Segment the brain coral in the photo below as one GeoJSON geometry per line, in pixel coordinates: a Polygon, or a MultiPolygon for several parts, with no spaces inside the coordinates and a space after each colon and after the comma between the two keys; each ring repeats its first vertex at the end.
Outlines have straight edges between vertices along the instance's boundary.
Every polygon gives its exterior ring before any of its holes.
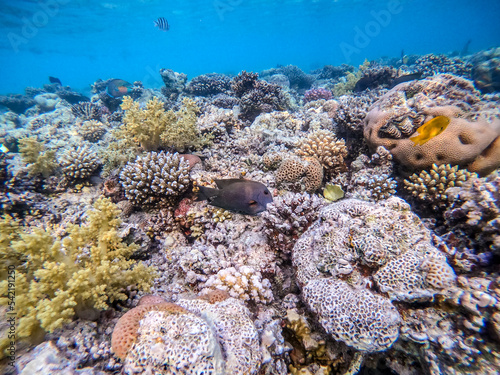
{"type": "Polygon", "coordinates": [[[124,362],[124,373],[129,374],[140,373],[167,374],[256,374],[260,366],[262,355],[260,351],[258,333],[250,317],[250,313],[241,301],[231,298],[214,298],[212,302],[202,299],[187,300],[182,298],[176,304],[163,302],[156,298],[144,302],[122,316],[115,327],[112,338],[112,349],[124,362]]]}
{"type": "Polygon", "coordinates": [[[444,255],[432,245],[430,233],[410,210],[409,205],[400,198],[392,197],[377,204],[359,200],[349,199],[326,206],[320,210],[318,220],[297,240],[292,253],[292,259],[297,271],[297,280],[303,288],[305,302],[316,312],[323,327],[335,337],[360,350],[376,351],[388,348],[397,337],[398,315],[391,304],[390,300],[426,300],[446,290],[455,283],[455,276],[444,255]],[[389,299],[369,289],[373,278],[379,291],[389,294],[389,299]],[[364,307],[358,312],[359,306],[364,307]]]}
{"type": "Polygon", "coordinates": [[[323,178],[323,168],[320,162],[315,157],[309,157],[302,159],[293,156],[291,157],[285,157],[276,172],[276,183],[287,189],[295,191],[306,191],[311,193],[317,190],[321,185],[323,178]]]}
{"type": "Polygon", "coordinates": [[[447,74],[443,74],[422,80],[399,84],[374,103],[365,119],[364,134],[368,144],[372,149],[382,145],[392,153],[396,161],[412,169],[421,169],[429,167],[433,164],[446,164],[466,166],[469,171],[487,174],[500,166],[500,118],[490,119],[482,110],[481,98],[470,81],[447,74]],[[416,130],[427,121],[439,115],[450,117],[450,123],[442,133],[428,140],[425,144],[417,145],[409,138],[416,134],[416,130]]]}
{"type": "Polygon", "coordinates": [[[170,197],[174,197],[179,195],[186,190],[190,181],[189,174],[189,163],[185,158],[181,157],[176,153],[163,152],[150,152],[142,156],[137,157],[135,161],[127,164],[121,172],[120,177],[127,199],[138,205],[159,203],[163,202],[170,197]]]}

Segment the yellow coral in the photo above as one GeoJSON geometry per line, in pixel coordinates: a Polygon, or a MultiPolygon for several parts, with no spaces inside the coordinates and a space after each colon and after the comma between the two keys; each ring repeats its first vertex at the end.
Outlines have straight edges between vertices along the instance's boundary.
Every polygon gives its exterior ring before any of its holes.
{"type": "MultiPolygon", "coordinates": [[[[46,230],[35,228],[30,232],[21,229],[10,243],[0,242],[2,259],[8,254],[18,255],[15,277],[15,309],[18,325],[16,331],[18,338],[29,337],[40,330],[53,331],[71,320],[76,312],[90,311],[94,309],[107,309],[108,303],[118,300],[125,300],[128,296],[122,292],[127,286],[136,285],[138,289],[149,290],[156,273],[155,269],[127,259],[137,248],[135,244],[130,245],[124,244],[116,232],[120,222],[118,218],[120,211],[110,200],[102,198],[95,202],[94,209],[87,213],[87,222],[81,225],[72,225],[67,228],[68,235],[61,239],[46,230]]],[[[6,296],[10,284],[3,280],[0,284],[0,304],[8,305],[9,300],[6,296]]],[[[0,341],[0,348],[4,349],[7,341],[0,341]]],[[[4,222],[8,232],[12,228],[11,224],[4,222]]]]}
{"type": "Polygon", "coordinates": [[[199,109],[193,100],[185,98],[181,109],[175,113],[171,110],[165,111],[163,107],[163,103],[155,97],[148,102],[145,109],[141,109],[138,103],[133,101],[131,97],[125,96],[121,106],[125,113],[124,121],[125,125],[121,128],[120,136],[124,138],[133,138],[136,142],[140,143],[141,147],[147,151],[152,151],[157,150],[159,146],[169,146],[173,147],[178,151],[183,151],[189,147],[201,147],[209,142],[210,138],[201,135],[196,125],[197,115],[199,109]]]}
{"type": "Polygon", "coordinates": [[[55,151],[45,149],[44,145],[38,141],[35,137],[27,137],[19,139],[19,151],[25,163],[27,163],[27,167],[30,175],[42,174],[45,178],[49,176],[55,168],[55,151]]]}

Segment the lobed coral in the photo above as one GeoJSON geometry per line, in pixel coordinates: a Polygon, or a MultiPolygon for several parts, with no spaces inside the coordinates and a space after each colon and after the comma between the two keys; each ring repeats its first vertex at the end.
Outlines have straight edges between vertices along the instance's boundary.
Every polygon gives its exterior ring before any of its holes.
{"type": "Polygon", "coordinates": [[[347,155],[347,148],[346,148],[344,139],[337,139],[334,133],[326,130],[317,130],[312,132],[304,139],[299,142],[296,153],[301,156],[312,157],[316,158],[327,172],[331,173],[340,170],[345,169],[344,159],[347,155]]]}
{"type": "Polygon", "coordinates": [[[448,197],[446,190],[451,187],[460,187],[468,180],[477,176],[464,169],[459,169],[457,165],[453,167],[448,164],[436,165],[434,163],[429,171],[424,170],[417,174],[410,175],[409,180],[404,180],[405,189],[420,200],[430,203],[434,209],[446,207],[448,202],[448,197]]]}
{"type": "Polygon", "coordinates": [[[101,164],[95,151],[87,145],[83,145],[72,149],[66,150],[58,159],[63,175],[67,182],[74,182],[80,180],[86,179],[94,173],[101,164]]]}
{"type": "Polygon", "coordinates": [[[257,374],[262,356],[260,351],[258,333],[249,316],[249,312],[240,301],[232,298],[217,298],[210,301],[199,299],[192,300],[182,299],[173,304],[158,298],[143,297],[136,308],[132,309],[120,318],[113,332],[112,349],[124,362],[124,373],[131,374],[148,370],[158,374],[175,374],[180,370],[184,373],[208,373],[257,374]]]}
{"type": "Polygon", "coordinates": [[[227,292],[231,297],[240,299],[244,301],[251,300],[258,303],[270,303],[274,298],[271,289],[271,284],[267,279],[263,279],[260,272],[248,266],[242,266],[237,268],[233,267],[226,268],[221,270],[215,275],[210,276],[203,286],[202,294],[206,294],[210,291],[215,290],[221,290],[227,292]]]}
{"type": "Polygon", "coordinates": [[[189,173],[189,162],[178,154],[161,151],[162,152],[150,152],[142,156],[137,157],[135,161],[127,164],[120,174],[120,179],[125,192],[125,196],[135,205],[167,204],[170,197],[176,197],[186,191],[190,182],[189,173]]]}
{"type": "MultiPolygon", "coordinates": [[[[95,202],[92,210],[87,212],[87,219],[82,225],[69,225],[66,229],[67,234],[60,238],[55,233],[36,227],[29,231],[10,225],[11,243],[2,242],[1,254],[15,260],[16,270],[16,297],[15,312],[18,318],[16,332],[21,339],[35,336],[40,328],[50,332],[71,321],[75,314],[88,314],[94,311],[106,309],[109,303],[127,299],[123,289],[134,284],[139,290],[148,290],[156,273],[154,269],[127,259],[138,247],[125,244],[116,232],[120,224],[118,208],[107,199],[102,198],[95,202]]],[[[7,281],[1,281],[0,288],[2,297],[0,303],[7,306],[7,281]]],[[[2,349],[6,343],[2,340],[2,349]]]]}
{"type": "Polygon", "coordinates": [[[372,149],[381,145],[390,151],[398,162],[411,169],[421,169],[429,167],[433,164],[446,164],[466,166],[469,171],[487,175],[500,165],[500,118],[492,118],[482,109],[486,107],[470,81],[450,75],[439,75],[427,79],[400,84],[379,99],[372,107],[365,120],[364,136],[372,149]],[[450,118],[450,123],[442,133],[428,140],[425,144],[416,145],[410,138],[422,124],[439,115],[450,118]]]}

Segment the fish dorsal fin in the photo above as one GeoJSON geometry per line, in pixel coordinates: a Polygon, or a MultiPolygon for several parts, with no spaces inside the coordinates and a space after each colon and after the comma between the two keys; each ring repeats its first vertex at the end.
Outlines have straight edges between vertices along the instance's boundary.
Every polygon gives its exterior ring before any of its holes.
{"type": "Polygon", "coordinates": [[[214,180],[216,184],[219,189],[223,189],[235,183],[240,182],[244,182],[248,180],[243,179],[239,178],[241,179],[234,178],[236,179],[226,179],[214,180]]]}

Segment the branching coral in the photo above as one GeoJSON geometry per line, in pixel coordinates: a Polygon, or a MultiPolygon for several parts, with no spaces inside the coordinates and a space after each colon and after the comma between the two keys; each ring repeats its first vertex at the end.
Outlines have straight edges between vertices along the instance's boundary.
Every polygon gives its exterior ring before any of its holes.
{"type": "Polygon", "coordinates": [[[30,175],[42,174],[44,177],[48,177],[54,170],[56,166],[55,161],[55,151],[50,150],[46,150],[43,144],[37,141],[37,139],[33,137],[28,137],[19,139],[19,152],[20,152],[24,162],[28,163],[27,167],[30,175]]]}
{"type": "MultiPolygon", "coordinates": [[[[126,299],[125,288],[134,284],[139,290],[148,290],[155,276],[155,269],[127,259],[138,247],[123,243],[117,232],[120,221],[118,217],[120,210],[107,199],[102,198],[96,201],[91,211],[87,212],[87,221],[81,225],[70,225],[67,229],[67,235],[61,239],[45,229],[35,228],[30,232],[20,229],[11,243],[2,242],[1,253],[12,259],[12,255],[17,258],[16,281],[16,299],[15,310],[18,318],[17,335],[21,338],[28,338],[40,328],[50,332],[68,322],[78,313],[106,309],[109,303],[126,299]]],[[[9,301],[7,297],[8,281],[1,281],[0,288],[2,297],[0,303],[6,305],[9,301]]]]}
{"type": "Polygon", "coordinates": [[[308,135],[308,137],[300,141],[296,153],[301,156],[307,156],[314,157],[319,160],[325,170],[331,172],[345,168],[344,159],[347,155],[347,148],[346,148],[344,139],[337,139],[334,133],[326,130],[316,130],[308,135]]]}
{"type": "Polygon", "coordinates": [[[78,134],[85,140],[92,142],[96,142],[101,139],[102,136],[106,133],[106,129],[103,123],[99,121],[95,120],[87,120],[89,121],[84,121],[78,129],[78,134]]]}
{"type": "Polygon", "coordinates": [[[67,150],[58,160],[61,166],[63,175],[68,182],[72,182],[90,177],[100,165],[97,155],[89,146],[85,145],[73,149],[67,150]]]}
{"type": "Polygon", "coordinates": [[[125,192],[126,197],[135,204],[139,205],[144,204],[165,203],[165,199],[177,196],[184,192],[187,188],[190,181],[189,174],[189,162],[177,154],[168,153],[163,152],[150,152],[143,156],[139,156],[133,163],[128,163],[122,171],[120,176],[125,192]]]}
{"type": "Polygon", "coordinates": [[[139,142],[142,148],[148,151],[156,150],[160,145],[172,147],[179,151],[185,150],[189,147],[201,147],[209,142],[209,138],[201,136],[196,126],[197,114],[200,110],[192,99],[184,98],[182,108],[177,112],[169,111],[165,111],[163,107],[163,103],[155,97],[148,102],[145,109],[141,109],[138,103],[133,101],[131,97],[127,96],[123,98],[122,109],[125,110],[124,124],[119,135],[124,138],[132,138],[137,142],[139,142]]]}
{"type": "Polygon", "coordinates": [[[404,180],[405,189],[410,191],[414,196],[423,201],[430,202],[435,210],[439,207],[443,207],[447,205],[448,197],[446,193],[446,189],[457,186],[458,187],[462,186],[470,177],[475,177],[475,173],[471,173],[464,169],[459,169],[457,165],[453,167],[449,164],[445,164],[438,166],[434,163],[429,171],[423,171],[418,174],[411,175],[408,180],[404,180]]]}

